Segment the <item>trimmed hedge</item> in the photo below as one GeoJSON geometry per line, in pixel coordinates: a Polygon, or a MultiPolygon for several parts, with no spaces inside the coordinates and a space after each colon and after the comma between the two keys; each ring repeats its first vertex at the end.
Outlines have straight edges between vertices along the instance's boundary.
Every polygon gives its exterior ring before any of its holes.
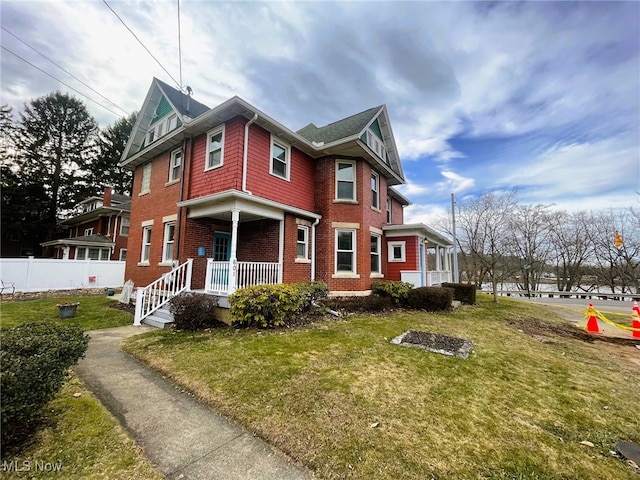
{"type": "Polygon", "coordinates": [[[410,308],[431,311],[443,311],[451,309],[453,298],[453,290],[449,288],[435,287],[420,287],[411,290],[408,295],[407,304],[410,308]]]}
{"type": "Polygon", "coordinates": [[[89,338],[78,325],[67,325],[55,323],[36,322],[23,324],[0,330],[0,340],[2,347],[0,354],[0,382],[1,428],[2,447],[13,444],[33,431],[38,416],[47,403],[53,399],[62,386],[68,368],[83,357],[88,345],[89,338]]]}
{"type": "Polygon", "coordinates": [[[229,296],[230,312],[232,319],[232,325],[243,327],[273,328],[285,325],[289,321],[311,308],[313,302],[328,293],[328,287],[321,282],[269,285],[261,285],[248,287],[238,290],[229,296]]]}
{"type": "Polygon", "coordinates": [[[214,308],[218,306],[218,299],[210,295],[191,293],[184,293],[175,297],[170,300],[170,310],[174,317],[174,328],[180,330],[191,330],[191,331],[223,325],[216,317],[214,308]]]}
{"type": "Polygon", "coordinates": [[[476,295],[477,287],[472,284],[450,283],[442,283],[442,287],[446,288],[450,288],[454,290],[454,299],[468,305],[474,305],[476,302],[476,295]]]}
{"type": "Polygon", "coordinates": [[[382,280],[374,282],[372,286],[372,294],[391,298],[396,305],[405,305],[409,292],[413,286],[411,283],[398,281],[382,280]]]}
{"type": "Polygon", "coordinates": [[[323,300],[322,305],[330,309],[338,311],[345,311],[351,313],[377,313],[397,307],[391,297],[374,295],[366,296],[342,297],[334,297],[323,300]]]}

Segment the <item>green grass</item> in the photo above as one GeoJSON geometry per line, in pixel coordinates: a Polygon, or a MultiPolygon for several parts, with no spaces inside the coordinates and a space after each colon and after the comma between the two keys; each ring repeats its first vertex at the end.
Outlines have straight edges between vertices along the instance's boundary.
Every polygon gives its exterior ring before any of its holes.
{"type": "Polygon", "coordinates": [[[105,296],[75,296],[73,297],[55,298],[21,301],[1,301],[0,306],[0,314],[1,318],[0,325],[3,328],[14,326],[24,322],[45,321],[58,322],[68,324],[73,323],[78,324],[85,330],[91,330],[133,324],[133,315],[107,306],[115,301],[105,296]],[[62,301],[79,302],[76,317],[63,320],[59,318],[57,304],[64,302],[62,301]]]}
{"type": "Polygon", "coordinates": [[[155,470],[143,455],[141,450],[126,434],[115,419],[82,384],[75,375],[71,375],[56,398],[49,405],[46,411],[46,425],[38,431],[27,448],[17,454],[2,455],[2,479],[17,479],[21,478],[38,479],[142,479],[157,480],[165,478],[155,470]],[[51,471],[45,471],[41,465],[51,464],[51,471]],[[24,471],[16,471],[16,466],[24,471]],[[80,394],[77,398],[74,394],[80,394]]]}
{"type": "Polygon", "coordinates": [[[318,478],[391,479],[475,479],[479,478],[536,479],[637,478],[633,470],[609,454],[617,441],[640,441],[640,417],[636,408],[640,392],[639,370],[619,359],[616,349],[635,349],[558,337],[532,337],[507,324],[508,320],[538,319],[558,322],[562,320],[538,306],[506,299],[495,305],[487,296],[480,296],[479,305],[444,314],[404,312],[381,316],[354,316],[342,321],[331,321],[289,330],[268,331],[223,329],[196,333],[153,332],[128,339],[125,349],[191,391],[215,409],[227,415],[314,471],[318,478]],[[410,328],[464,337],[475,342],[470,359],[464,360],[391,345],[389,340],[410,328]],[[596,444],[591,448],[580,444],[584,439],[596,444]]]}

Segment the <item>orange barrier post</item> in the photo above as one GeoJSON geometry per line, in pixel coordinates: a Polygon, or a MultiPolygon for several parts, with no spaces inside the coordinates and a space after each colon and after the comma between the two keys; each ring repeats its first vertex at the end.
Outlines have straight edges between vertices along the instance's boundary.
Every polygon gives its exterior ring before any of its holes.
{"type": "Polygon", "coordinates": [[[634,303],[632,310],[632,328],[637,329],[632,331],[632,337],[636,338],[640,338],[640,308],[636,300],[634,303]]]}
{"type": "Polygon", "coordinates": [[[590,303],[586,312],[585,315],[588,315],[588,319],[584,329],[589,333],[600,333],[597,319],[594,308],[592,303],[590,303]]]}

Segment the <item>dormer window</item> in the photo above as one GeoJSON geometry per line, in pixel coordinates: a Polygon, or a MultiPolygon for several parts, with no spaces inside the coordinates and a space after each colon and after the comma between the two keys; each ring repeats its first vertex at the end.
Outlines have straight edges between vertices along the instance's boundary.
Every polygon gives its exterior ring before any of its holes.
{"type": "Polygon", "coordinates": [[[167,132],[174,130],[177,126],[177,117],[174,113],[168,117],[167,122],[167,132]]]}
{"type": "Polygon", "coordinates": [[[367,145],[375,152],[377,156],[384,160],[386,155],[386,148],[382,140],[378,138],[378,136],[370,130],[366,131],[367,145]]]}

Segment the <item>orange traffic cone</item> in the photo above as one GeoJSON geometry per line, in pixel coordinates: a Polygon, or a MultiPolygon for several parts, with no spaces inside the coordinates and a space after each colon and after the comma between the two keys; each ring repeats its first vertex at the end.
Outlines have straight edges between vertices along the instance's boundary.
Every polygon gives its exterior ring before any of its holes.
{"type": "Polygon", "coordinates": [[[637,329],[632,331],[632,337],[636,338],[640,338],[640,308],[638,305],[637,301],[634,301],[632,312],[632,328],[637,329]]]}
{"type": "Polygon", "coordinates": [[[586,312],[585,315],[588,315],[588,320],[585,326],[585,330],[589,333],[600,333],[597,319],[594,308],[592,303],[590,303],[586,312]]]}

